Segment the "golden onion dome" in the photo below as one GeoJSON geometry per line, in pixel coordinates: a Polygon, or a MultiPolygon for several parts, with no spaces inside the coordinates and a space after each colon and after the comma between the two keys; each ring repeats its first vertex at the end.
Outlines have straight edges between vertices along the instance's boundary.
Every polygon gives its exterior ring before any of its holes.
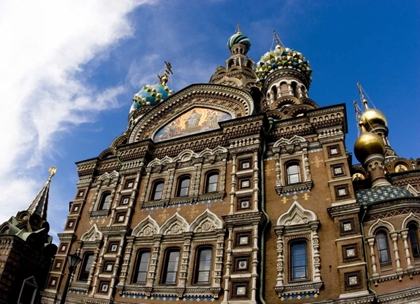
{"type": "Polygon", "coordinates": [[[367,108],[361,117],[360,121],[367,131],[369,131],[373,128],[377,126],[387,126],[387,120],[384,114],[379,110],[375,109],[367,108]]]}
{"type": "Polygon", "coordinates": [[[382,138],[378,135],[374,133],[368,132],[364,132],[356,141],[354,146],[354,150],[356,158],[358,159],[361,164],[363,164],[367,157],[374,154],[379,154],[384,155],[385,149],[384,144],[382,138]]]}

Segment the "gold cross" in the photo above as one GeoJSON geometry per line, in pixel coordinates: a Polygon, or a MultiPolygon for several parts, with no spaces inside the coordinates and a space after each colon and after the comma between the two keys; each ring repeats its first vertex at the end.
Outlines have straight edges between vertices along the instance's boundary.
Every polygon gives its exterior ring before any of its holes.
{"type": "Polygon", "coordinates": [[[322,161],[317,155],[314,160],[314,161],[311,162],[311,164],[315,164],[315,165],[318,169],[321,162],[322,164],[322,161]]]}
{"type": "Polygon", "coordinates": [[[308,200],[310,196],[309,195],[308,193],[304,193],[303,196],[304,200],[308,200]]]}
{"type": "Polygon", "coordinates": [[[287,198],[286,196],[283,196],[282,200],[283,204],[286,204],[288,199],[287,198]]]}

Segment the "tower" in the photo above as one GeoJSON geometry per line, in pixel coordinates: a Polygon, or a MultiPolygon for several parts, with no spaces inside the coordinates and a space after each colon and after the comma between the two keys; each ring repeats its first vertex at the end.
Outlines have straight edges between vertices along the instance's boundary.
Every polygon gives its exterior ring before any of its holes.
{"type": "Polygon", "coordinates": [[[28,208],[29,209],[21,211],[0,226],[0,303],[32,303],[39,300],[39,293],[45,286],[46,279],[54,256],[57,250],[57,246],[52,243],[52,237],[48,234],[49,230],[49,224],[47,220],[47,213],[49,197],[49,189],[52,178],[57,170],[53,166],[50,170],[50,175],[47,181],[28,208]]]}

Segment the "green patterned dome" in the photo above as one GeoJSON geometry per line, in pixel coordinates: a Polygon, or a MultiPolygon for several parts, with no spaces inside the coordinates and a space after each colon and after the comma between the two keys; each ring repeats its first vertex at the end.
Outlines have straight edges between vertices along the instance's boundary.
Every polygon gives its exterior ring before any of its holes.
{"type": "Polygon", "coordinates": [[[277,45],[274,51],[270,51],[264,54],[259,61],[256,66],[256,72],[258,81],[264,81],[269,74],[277,70],[287,69],[294,70],[301,72],[310,84],[312,77],[311,78],[312,71],[310,67],[309,62],[303,55],[303,54],[295,50],[285,47],[277,45]]]}
{"type": "Polygon", "coordinates": [[[227,47],[230,52],[232,47],[232,46],[236,44],[241,44],[247,47],[247,51],[250,49],[251,45],[249,38],[244,35],[239,31],[238,32],[230,37],[227,42],[227,47]]]}

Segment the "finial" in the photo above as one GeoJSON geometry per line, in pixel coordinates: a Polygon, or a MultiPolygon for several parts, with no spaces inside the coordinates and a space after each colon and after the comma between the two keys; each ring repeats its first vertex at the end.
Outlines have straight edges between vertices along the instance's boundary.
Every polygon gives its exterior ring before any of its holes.
{"type": "Polygon", "coordinates": [[[359,91],[360,98],[362,102],[365,107],[365,109],[369,109],[368,102],[365,97],[363,93],[363,89],[360,83],[361,82],[357,82],[357,86],[359,91]]]}
{"type": "Polygon", "coordinates": [[[236,29],[237,29],[237,33],[241,33],[241,31],[239,23],[238,22],[236,29]]]}
{"type": "Polygon", "coordinates": [[[48,171],[49,171],[50,175],[48,179],[48,181],[51,181],[52,178],[55,174],[57,170],[56,166],[51,166],[53,167],[50,167],[48,171]]]}
{"type": "Polygon", "coordinates": [[[275,30],[273,30],[274,36],[275,42],[276,40],[276,45],[279,46],[284,47],[284,46],[275,30]]]}
{"type": "Polygon", "coordinates": [[[161,83],[161,85],[166,86],[167,82],[168,82],[168,78],[169,74],[173,74],[171,67],[171,63],[164,61],[164,62],[166,66],[165,70],[163,75],[159,75],[159,73],[157,76],[159,79],[161,83]]]}

